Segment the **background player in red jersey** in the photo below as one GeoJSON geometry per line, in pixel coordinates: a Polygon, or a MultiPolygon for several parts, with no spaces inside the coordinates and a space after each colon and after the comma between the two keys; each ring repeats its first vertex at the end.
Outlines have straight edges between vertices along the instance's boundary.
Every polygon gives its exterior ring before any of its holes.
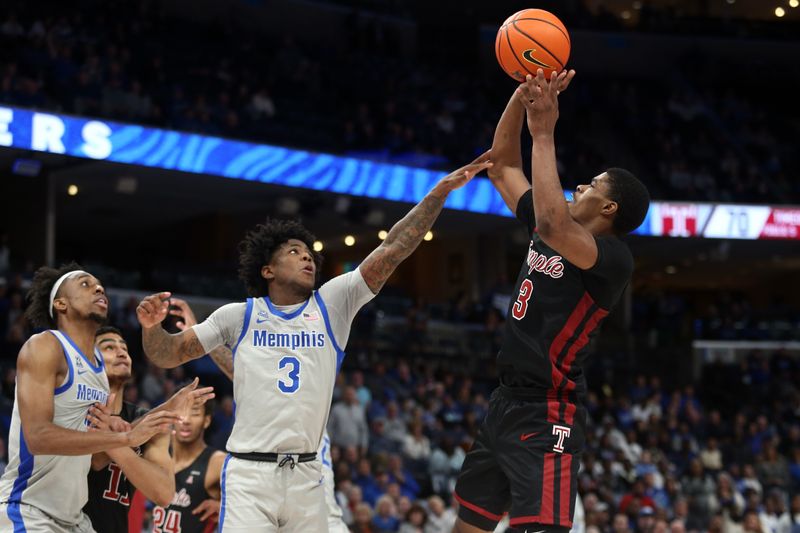
{"type": "Polygon", "coordinates": [[[500,386],[493,393],[488,414],[465,461],[454,494],[461,505],[454,531],[460,533],[491,531],[507,511],[511,526],[530,532],[567,532],[572,525],[578,466],[583,447],[586,412],[581,402],[587,388],[581,366],[587,354],[586,346],[602,320],[627,286],[633,270],[633,255],[617,237],[635,229],[645,219],[650,197],[644,185],[625,169],[609,169],[577,188],[572,201],[567,203],[557,174],[554,130],[558,115],[558,93],[567,87],[575,72],[556,74],[548,81],[541,70],[516,90],[498,124],[492,148],[493,167],[488,174],[509,207],[528,228],[531,238],[528,253],[515,287],[498,360],[500,386]],[[532,140],[532,188],[523,175],[519,133],[525,115],[532,140]]]}

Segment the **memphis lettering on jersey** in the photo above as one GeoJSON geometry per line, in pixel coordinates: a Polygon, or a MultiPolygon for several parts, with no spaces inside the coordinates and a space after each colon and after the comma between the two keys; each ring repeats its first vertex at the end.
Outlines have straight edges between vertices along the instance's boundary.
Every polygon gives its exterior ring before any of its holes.
{"type": "Polygon", "coordinates": [[[258,347],[270,347],[287,348],[293,350],[310,347],[316,348],[325,346],[325,334],[314,331],[305,331],[298,333],[278,333],[261,330],[253,330],[253,346],[258,347]]]}
{"type": "Polygon", "coordinates": [[[533,242],[531,242],[526,260],[529,267],[528,274],[534,271],[543,273],[555,279],[563,277],[564,265],[561,261],[562,257],[557,255],[548,258],[547,256],[540,253],[533,249],[533,242]]]}
{"type": "Polygon", "coordinates": [[[97,402],[105,404],[108,396],[108,393],[102,390],[87,386],[79,383],[76,389],[76,399],[79,400],[97,402]]]}

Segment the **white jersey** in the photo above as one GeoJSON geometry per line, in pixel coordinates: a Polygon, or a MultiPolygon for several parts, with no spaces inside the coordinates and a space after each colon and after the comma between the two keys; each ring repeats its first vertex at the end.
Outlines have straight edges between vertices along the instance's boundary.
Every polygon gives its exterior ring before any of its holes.
{"type": "MultiPolygon", "coordinates": [[[[9,519],[17,525],[22,525],[22,516],[18,514],[19,504],[26,504],[37,508],[48,515],[65,523],[77,525],[82,521],[82,510],[88,499],[87,477],[91,464],[91,455],[72,456],[32,455],[28,449],[22,430],[17,401],[15,396],[9,436],[9,463],[0,481],[0,502],[9,504],[7,510],[9,519]]],[[[54,390],[53,424],[64,428],[84,432],[89,428],[85,418],[89,408],[96,403],[105,404],[109,393],[109,386],[102,355],[95,349],[96,366],[92,364],[68,336],[62,332],[51,329],[52,334],[60,341],[68,367],[68,374],[62,384],[54,390]]]]}
{"type": "Polygon", "coordinates": [[[329,519],[338,520],[342,520],[343,512],[338,503],[335,496],[335,483],[332,459],[330,448],[330,439],[326,430],[323,434],[323,438],[318,451],[318,456],[322,462],[323,470],[323,481],[325,492],[326,503],[328,510],[329,519]]]}
{"type": "Polygon", "coordinates": [[[234,363],[234,426],[226,447],[230,452],[291,453],[310,453],[318,450],[329,413],[335,377],[344,355],[343,349],[347,342],[352,321],[357,311],[374,296],[361,275],[358,269],[327,282],[305,302],[291,306],[276,306],[267,298],[248,299],[246,303],[229,304],[217,310],[204,322],[193,327],[206,352],[224,344],[232,349],[234,363]]]}

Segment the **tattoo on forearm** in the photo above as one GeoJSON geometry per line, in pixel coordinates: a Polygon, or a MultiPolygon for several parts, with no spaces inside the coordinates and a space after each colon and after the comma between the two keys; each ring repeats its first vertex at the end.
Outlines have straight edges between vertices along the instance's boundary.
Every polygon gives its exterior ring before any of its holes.
{"type": "Polygon", "coordinates": [[[188,335],[184,333],[172,336],[161,327],[151,327],[143,330],[143,348],[148,358],[157,366],[164,368],[174,367],[205,353],[201,343],[195,335],[188,335]]]}
{"type": "Polygon", "coordinates": [[[429,194],[402,219],[393,226],[383,243],[366,258],[360,269],[366,283],[373,292],[377,293],[399,264],[404,260],[416,249],[432,226],[442,210],[445,198],[429,194]]]}
{"type": "Polygon", "coordinates": [[[172,354],[172,337],[162,328],[158,326],[144,329],[142,337],[143,343],[143,348],[148,358],[158,367],[167,367],[173,362],[174,358],[172,354]]]}
{"type": "Polygon", "coordinates": [[[233,379],[234,370],[232,353],[231,350],[224,346],[220,346],[211,351],[209,355],[215,363],[220,369],[229,379],[233,379]]]}

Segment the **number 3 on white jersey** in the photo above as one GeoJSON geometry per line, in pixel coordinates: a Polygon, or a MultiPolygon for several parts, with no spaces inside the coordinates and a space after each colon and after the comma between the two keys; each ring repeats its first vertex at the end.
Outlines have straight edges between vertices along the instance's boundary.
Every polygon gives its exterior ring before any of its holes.
{"type": "Polygon", "coordinates": [[[300,363],[298,359],[291,356],[285,356],[279,362],[279,370],[289,367],[287,378],[291,381],[278,380],[278,389],[282,392],[288,394],[294,393],[298,390],[300,383],[300,363]]]}

